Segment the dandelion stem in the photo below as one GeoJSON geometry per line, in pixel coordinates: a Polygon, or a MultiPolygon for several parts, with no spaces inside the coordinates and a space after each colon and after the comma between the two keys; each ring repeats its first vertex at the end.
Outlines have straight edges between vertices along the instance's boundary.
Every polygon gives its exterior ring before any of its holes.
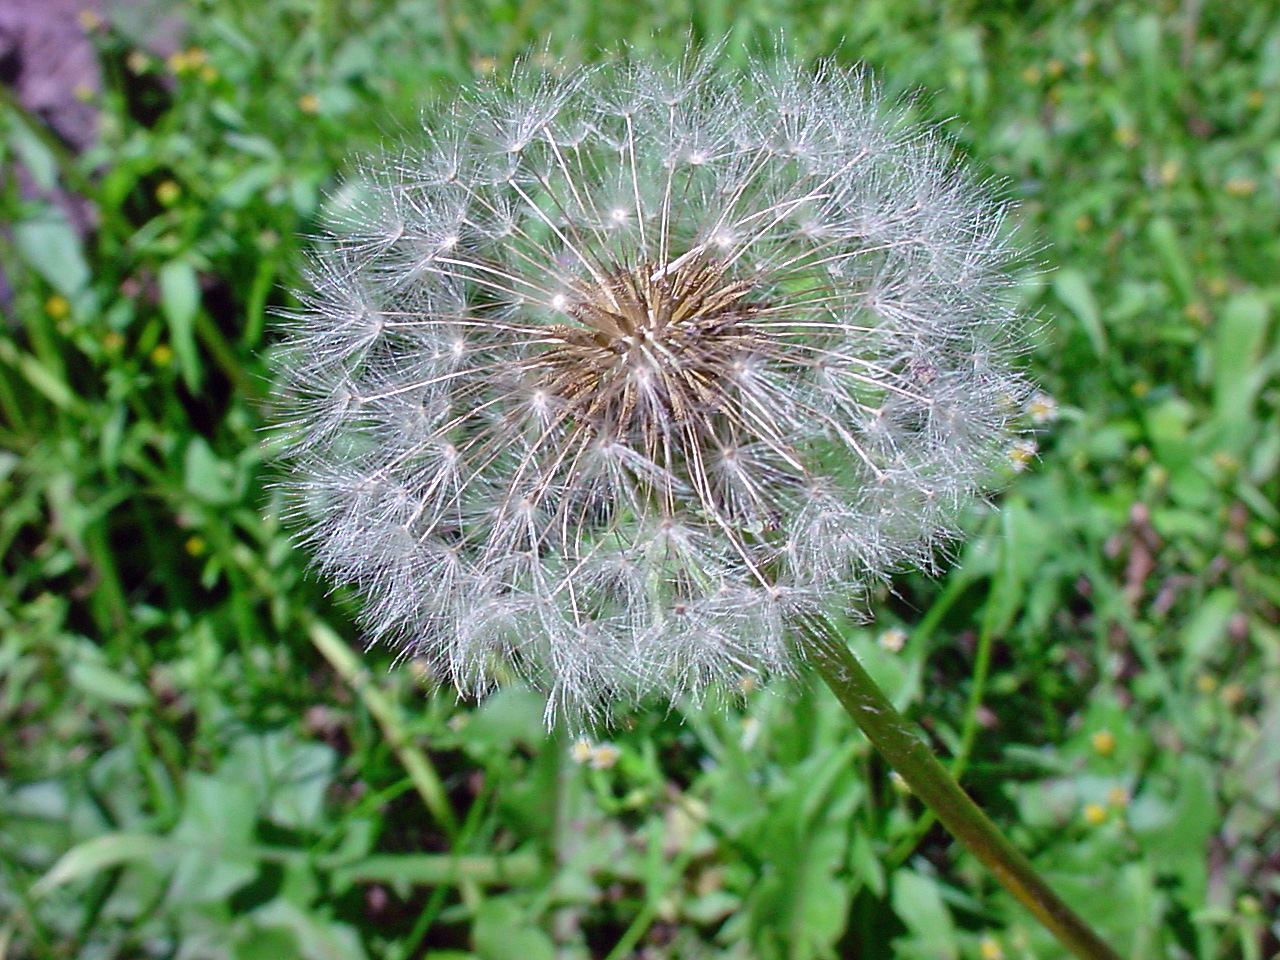
{"type": "Polygon", "coordinates": [[[916,796],[934,811],[941,823],[993,872],[998,881],[1070,950],[1083,960],[1119,960],[1118,955],[1076,914],[1053,891],[1029,862],[967,795],[920,736],[916,729],[896,710],[827,620],[812,620],[804,627],[810,655],[823,679],[884,759],[901,775],[916,796]]]}

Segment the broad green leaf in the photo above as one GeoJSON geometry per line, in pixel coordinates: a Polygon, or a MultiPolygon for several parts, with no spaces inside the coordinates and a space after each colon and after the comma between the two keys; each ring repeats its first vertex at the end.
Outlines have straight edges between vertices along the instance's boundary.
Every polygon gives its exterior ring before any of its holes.
{"type": "Polygon", "coordinates": [[[169,887],[169,900],[171,904],[188,906],[219,901],[249,881],[257,872],[257,860],[251,848],[258,812],[254,790],[248,784],[204,774],[190,774],[185,784],[186,794],[181,818],[170,836],[179,851],[177,866],[169,887]]]}
{"type": "Polygon", "coordinates": [[[331,784],[336,762],[334,750],[324,744],[300,741],[288,730],[277,730],[264,735],[243,737],[234,744],[229,756],[219,769],[219,776],[252,786],[267,819],[281,827],[298,830],[317,826],[321,822],[325,794],[331,784]]]}
{"type": "Polygon", "coordinates": [[[49,205],[37,216],[17,223],[13,228],[14,239],[25,260],[56,290],[69,300],[74,300],[88,284],[91,274],[79,236],[60,208],[49,205]]]}

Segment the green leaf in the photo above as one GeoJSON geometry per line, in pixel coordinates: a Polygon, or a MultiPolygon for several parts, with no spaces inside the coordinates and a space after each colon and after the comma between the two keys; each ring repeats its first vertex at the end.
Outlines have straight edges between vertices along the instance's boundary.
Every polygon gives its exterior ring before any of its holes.
{"type": "Polygon", "coordinates": [[[883,897],[886,886],[886,876],[883,862],[873,849],[869,837],[863,829],[859,828],[855,832],[850,851],[850,865],[855,875],[861,879],[876,897],[883,897]]]}
{"type": "Polygon", "coordinates": [[[70,666],[68,677],[72,686],[93,697],[124,707],[142,707],[151,701],[150,693],[139,683],[126,678],[103,663],[80,658],[70,666]]]}
{"type": "Polygon", "coordinates": [[[81,240],[61,209],[50,205],[37,216],[19,223],[13,227],[14,239],[25,260],[56,290],[69,300],[75,300],[77,296],[89,283],[91,272],[83,252],[81,240]]]}
{"type": "Polygon", "coordinates": [[[58,886],[91,876],[103,870],[133,861],[149,861],[160,855],[166,847],[165,839],[152,835],[121,833],[111,833],[95,837],[74,847],[61,857],[54,865],[32,888],[31,892],[34,897],[42,897],[58,886]]]}
{"type": "Polygon", "coordinates": [[[13,147],[37,186],[47,195],[56,189],[58,180],[58,167],[56,158],[46,145],[31,130],[25,123],[18,122],[10,125],[3,132],[3,136],[13,147]]]}
{"type": "Polygon", "coordinates": [[[1174,288],[1183,302],[1191,302],[1195,295],[1192,269],[1176,230],[1169,218],[1161,216],[1152,219],[1148,228],[1148,237],[1174,288]]]}
{"type": "Polygon", "coordinates": [[[260,736],[245,736],[235,743],[227,759],[218,771],[220,777],[252,786],[268,820],[283,828],[299,830],[318,826],[322,820],[324,797],[332,781],[336,760],[335,752],[325,744],[298,741],[290,731],[280,730],[260,736]]]}
{"type": "Polygon", "coordinates": [[[1224,653],[1222,647],[1230,620],[1239,608],[1239,600],[1234,589],[1224,587],[1213,591],[1203,600],[1180,634],[1180,646],[1182,657],[1181,667],[1184,677],[1189,679],[1201,669],[1202,664],[1216,653],[1224,653]]]}
{"type": "Polygon", "coordinates": [[[1130,821],[1134,832],[1141,840],[1149,862],[1158,874],[1175,877],[1182,885],[1180,895],[1187,903],[1203,904],[1208,881],[1208,842],[1222,821],[1215,791],[1220,780],[1213,767],[1200,758],[1183,756],[1176,770],[1176,788],[1163,817],[1156,817],[1144,825],[1134,816],[1130,821]]]}
{"type": "Polygon", "coordinates": [[[169,326],[170,341],[188,389],[194,392],[200,387],[201,371],[195,337],[194,322],[200,306],[200,288],[196,271],[188,261],[174,260],[165,264],[159,271],[159,280],[162,312],[169,326]]]}
{"type": "MultiPolygon", "coordinates": [[[[939,960],[956,960],[959,956],[955,926],[950,912],[945,905],[936,880],[904,868],[894,875],[892,901],[894,911],[910,931],[918,949],[910,949],[910,956],[935,958],[939,960]]],[[[902,949],[898,955],[902,955],[908,951],[902,949]]]]}
{"type": "Polygon", "coordinates": [[[515,957],[524,960],[555,960],[556,953],[554,945],[546,933],[537,927],[525,908],[509,897],[494,897],[484,902],[476,912],[472,931],[473,949],[482,960],[510,960],[515,957]]]}
{"type": "Polygon", "coordinates": [[[1266,303],[1258,296],[1242,295],[1232,298],[1224,307],[1214,331],[1214,402],[1216,415],[1224,432],[1223,443],[1234,452],[1242,452],[1258,431],[1253,413],[1256,399],[1274,370],[1260,365],[1270,323],[1270,318],[1266,303]]]}
{"type": "Polygon", "coordinates": [[[1108,347],[1107,336],[1103,326],[1097,302],[1086,278],[1081,271],[1070,267],[1061,269],[1054,275],[1053,289],[1058,298],[1068,307],[1081,323],[1098,357],[1106,356],[1108,347]]]}
{"type": "Polygon", "coordinates": [[[251,930],[238,942],[236,960],[275,960],[286,957],[301,960],[363,960],[367,954],[356,931],[348,925],[332,921],[281,898],[277,898],[250,914],[251,930]],[[260,950],[256,941],[264,935],[268,936],[272,944],[289,944],[286,952],[273,954],[260,950]]]}
{"type": "Polygon", "coordinates": [[[257,872],[257,859],[251,847],[258,812],[253,788],[248,784],[203,774],[190,774],[186,782],[186,795],[181,818],[170,836],[180,853],[169,891],[169,902],[188,906],[219,901],[249,881],[257,872]]]}
{"type": "Polygon", "coordinates": [[[197,435],[192,437],[187,446],[184,458],[184,487],[191,495],[209,504],[220,505],[236,502],[238,498],[232,465],[218,458],[205,440],[197,435]]]}

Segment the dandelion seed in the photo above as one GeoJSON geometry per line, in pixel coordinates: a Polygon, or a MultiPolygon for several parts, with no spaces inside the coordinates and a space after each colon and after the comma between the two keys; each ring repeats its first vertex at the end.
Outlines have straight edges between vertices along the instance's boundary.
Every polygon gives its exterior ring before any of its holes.
{"type": "Polygon", "coordinates": [[[298,516],[321,568],[363,591],[369,632],[430,663],[466,691],[484,693],[496,673],[524,676],[550,691],[548,711],[587,726],[621,703],[656,693],[669,697],[791,671],[797,659],[788,627],[798,616],[836,611],[901,564],[929,564],[963,508],[1012,449],[1027,390],[1011,366],[1021,324],[1007,297],[1004,210],[958,169],[931,136],[909,126],[860,70],[761,67],[737,77],[695,56],[673,66],[634,62],[555,76],[528,65],[457,100],[419,151],[372,163],[344,187],[283,351],[278,399],[289,439],[298,516]]]}

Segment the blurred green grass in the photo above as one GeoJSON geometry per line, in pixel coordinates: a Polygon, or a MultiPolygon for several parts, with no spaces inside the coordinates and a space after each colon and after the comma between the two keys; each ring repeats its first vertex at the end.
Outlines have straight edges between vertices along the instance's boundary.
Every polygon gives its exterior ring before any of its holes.
{"type": "Polygon", "coordinates": [[[260,434],[272,306],[286,305],[306,234],[351,155],[412,136],[423,104],[523,54],[573,64],[625,43],[666,52],[722,37],[734,62],[777,44],[801,59],[863,60],[1019,202],[1025,237],[1039,250],[1020,290],[1041,322],[1029,366],[1059,409],[1039,433],[1040,459],[972,522],[972,535],[939,579],[904,573],[848,637],[878,677],[964,771],[964,784],[1125,957],[1265,958],[1280,940],[1280,573],[1276,561],[1280,264],[1280,8],[1274,3],[705,3],[209,0],[187,5],[184,48],[166,59],[141,52],[125,20],[91,31],[104,66],[99,143],[82,157],[62,156],[11,106],[0,105],[0,262],[12,286],[0,351],[0,957],[318,958],[1045,958],[1058,950],[897,787],[832,701],[806,683],[781,683],[718,709],[656,708],[580,752],[542,734],[540,697],[518,687],[466,704],[381,649],[358,656],[350,596],[324,593],[283,529],[260,434]],[[57,182],[88,194],[101,219],[83,239],[45,194],[57,182]],[[12,163],[21,160],[40,190],[19,191],[12,163]]]}

